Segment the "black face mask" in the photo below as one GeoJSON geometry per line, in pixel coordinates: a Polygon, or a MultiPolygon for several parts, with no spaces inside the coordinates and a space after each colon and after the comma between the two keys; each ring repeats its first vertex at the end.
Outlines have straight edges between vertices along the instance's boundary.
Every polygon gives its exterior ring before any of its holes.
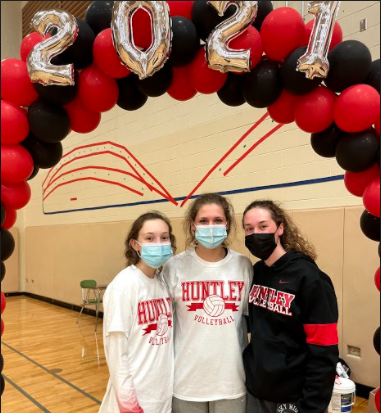
{"type": "Polygon", "coordinates": [[[265,261],[269,259],[272,254],[273,254],[277,247],[277,243],[275,241],[275,233],[271,233],[267,234],[254,234],[246,236],[245,240],[245,244],[249,251],[256,257],[260,259],[265,261]]]}

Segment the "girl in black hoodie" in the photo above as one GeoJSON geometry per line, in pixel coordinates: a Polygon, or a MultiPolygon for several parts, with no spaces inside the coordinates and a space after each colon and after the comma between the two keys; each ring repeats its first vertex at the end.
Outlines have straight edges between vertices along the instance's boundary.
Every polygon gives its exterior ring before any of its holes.
{"type": "Polygon", "coordinates": [[[244,352],[244,359],[249,397],[249,413],[324,413],[328,408],[332,395],[336,374],[336,367],[339,359],[337,326],[338,320],[338,305],[333,285],[329,277],[321,271],[315,263],[316,253],[312,245],[302,236],[294,223],[284,210],[272,201],[256,201],[245,210],[243,221],[246,237],[246,245],[252,254],[261,260],[254,267],[254,281],[249,298],[251,342],[244,352]]]}

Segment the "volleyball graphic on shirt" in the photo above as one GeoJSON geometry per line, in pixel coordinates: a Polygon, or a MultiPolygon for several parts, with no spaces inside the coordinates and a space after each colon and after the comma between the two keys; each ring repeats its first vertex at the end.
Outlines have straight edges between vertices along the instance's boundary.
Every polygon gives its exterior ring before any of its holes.
{"type": "Polygon", "coordinates": [[[204,310],[210,317],[215,317],[213,318],[219,317],[224,314],[226,308],[225,303],[225,302],[222,297],[218,296],[214,295],[216,296],[211,296],[206,299],[203,306],[204,310]]]}
{"type": "Polygon", "coordinates": [[[159,317],[157,325],[157,335],[160,337],[164,336],[168,331],[169,329],[169,320],[167,316],[168,315],[162,314],[159,317]]]}

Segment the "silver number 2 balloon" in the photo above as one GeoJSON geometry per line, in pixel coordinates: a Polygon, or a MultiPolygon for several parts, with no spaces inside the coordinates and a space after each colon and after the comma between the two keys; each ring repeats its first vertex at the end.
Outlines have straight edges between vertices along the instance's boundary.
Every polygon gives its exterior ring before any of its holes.
{"type": "Polygon", "coordinates": [[[138,75],[141,80],[151,76],[162,68],[168,59],[171,51],[172,41],[172,32],[169,6],[166,1],[115,1],[113,11],[112,24],[113,40],[115,48],[121,60],[128,69],[138,75]],[[145,9],[150,14],[152,27],[153,39],[153,43],[148,50],[144,51],[138,49],[134,43],[132,23],[133,15],[141,8],[145,9]]]}
{"type": "Polygon", "coordinates": [[[33,18],[31,24],[34,30],[45,37],[53,27],[58,29],[57,34],[36,45],[29,55],[27,61],[28,72],[32,82],[42,84],[46,86],[51,85],[56,85],[67,86],[75,84],[74,75],[74,68],[73,64],[57,66],[51,64],[52,59],[63,52],[74,43],[78,35],[78,25],[73,15],[63,11],[52,10],[37,12],[33,18]]]}
{"type": "Polygon", "coordinates": [[[241,73],[250,71],[251,62],[249,50],[233,50],[229,48],[228,43],[243,33],[253,22],[256,18],[258,11],[258,1],[208,1],[208,3],[216,9],[221,17],[224,15],[230,5],[234,4],[238,7],[235,15],[220,24],[212,33],[207,41],[207,57],[210,68],[224,73],[229,72],[236,72],[241,73]]]}
{"type": "Polygon", "coordinates": [[[309,4],[308,9],[309,13],[315,15],[315,22],[308,48],[307,53],[299,59],[297,70],[301,72],[305,72],[307,78],[312,79],[317,78],[327,78],[330,67],[328,57],[329,48],[331,43],[335,25],[341,4],[341,1],[314,1],[309,4]]]}

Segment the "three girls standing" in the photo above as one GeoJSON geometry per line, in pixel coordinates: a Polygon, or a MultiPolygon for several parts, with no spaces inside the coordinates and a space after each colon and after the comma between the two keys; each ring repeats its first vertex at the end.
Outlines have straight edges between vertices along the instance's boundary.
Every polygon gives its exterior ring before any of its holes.
{"type": "Polygon", "coordinates": [[[234,210],[227,199],[215,194],[200,196],[189,208],[185,221],[185,230],[188,234],[187,251],[167,261],[162,275],[159,269],[171,256],[176,244],[169,220],[160,214],[147,214],[137,220],[126,242],[129,267],[120,274],[109,287],[105,296],[105,320],[104,327],[106,355],[111,377],[101,413],[226,413],[274,413],[289,410],[302,413],[324,413],[331,399],[338,358],[337,322],[338,318],[337,301],[331,280],[317,268],[314,249],[300,234],[297,228],[283,210],[270,201],[252,203],[247,209],[243,220],[246,236],[246,245],[252,254],[261,260],[253,269],[250,260],[227,248],[228,239],[235,227],[234,210]],[[246,323],[243,316],[250,313],[251,344],[247,343],[246,323]],[[174,368],[175,374],[173,379],[172,327],[175,335],[174,368]]]}

